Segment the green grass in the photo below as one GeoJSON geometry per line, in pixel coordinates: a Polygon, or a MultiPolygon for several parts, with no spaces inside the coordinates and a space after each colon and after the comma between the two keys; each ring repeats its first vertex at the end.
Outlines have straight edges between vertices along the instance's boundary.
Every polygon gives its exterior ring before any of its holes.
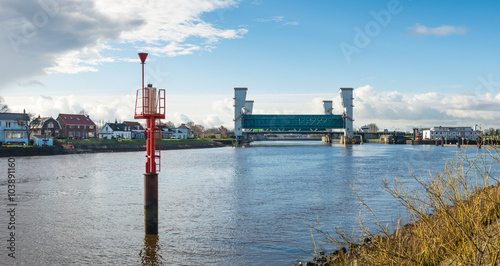
{"type": "MultiPolygon", "coordinates": [[[[123,143],[143,144],[147,141],[143,139],[121,139],[121,142],[117,139],[77,139],[79,140],[71,139],[58,139],[57,141],[63,144],[70,144],[68,143],[77,144],[91,143],[100,144],[123,143]]],[[[209,139],[162,139],[161,142],[164,143],[173,143],[182,144],[187,143],[208,142],[213,142],[213,140],[209,139]]]]}
{"type": "Polygon", "coordinates": [[[2,147],[15,147],[30,148],[34,146],[30,145],[2,145],[2,147]]]}

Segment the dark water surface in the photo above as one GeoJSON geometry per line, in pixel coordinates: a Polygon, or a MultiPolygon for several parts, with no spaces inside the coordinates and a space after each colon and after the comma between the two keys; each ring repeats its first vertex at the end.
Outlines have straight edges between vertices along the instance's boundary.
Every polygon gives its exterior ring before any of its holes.
{"type": "MultiPolygon", "coordinates": [[[[318,217],[324,228],[331,232],[340,222],[346,229],[358,226],[358,216],[363,209],[348,183],[355,181],[356,190],[370,205],[383,222],[393,222],[403,211],[396,201],[381,189],[384,179],[393,180],[397,175],[411,190],[415,187],[407,168],[411,164],[414,174],[428,176],[429,170],[440,171],[444,166],[443,157],[452,158],[457,151],[457,147],[364,144],[352,146],[333,145],[329,146],[316,142],[265,142],[242,148],[222,148],[162,151],[162,171],[159,175],[159,238],[145,238],[143,231],[143,179],[145,152],[109,153],[16,158],[16,260],[7,257],[8,218],[7,207],[7,158],[1,158],[1,214],[2,264],[50,265],[55,264],[139,264],[154,261],[167,264],[202,265],[212,264],[227,265],[290,265],[298,258],[307,258],[312,250],[310,232],[306,223],[314,224],[318,217]]],[[[373,223],[373,219],[367,215],[367,224],[373,223]]],[[[328,250],[331,246],[321,246],[328,250]]]]}

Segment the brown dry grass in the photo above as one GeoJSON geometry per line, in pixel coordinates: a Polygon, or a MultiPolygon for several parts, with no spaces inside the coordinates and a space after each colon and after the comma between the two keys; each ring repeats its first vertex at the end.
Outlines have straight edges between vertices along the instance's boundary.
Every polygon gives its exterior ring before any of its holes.
{"type": "MultiPolygon", "coordinates": [[[[377,224],[375,230],[367,228],[360,219],[360,234],[356,236],[350,234],[338,227],[333,237],[321,229],[319,222],[315,227],[311,226],[311,234],[316,231],[323,235],[326,241],[334,244],[338,247],[348,247],[348,253],[338,252],[328,255],[318,254],[315,243],[315,257],[322,257],[325,265],[500,265],[500,186],[497,179],[499,173],[494,171],[494,166],[500,166],[500,154],[497,148],[481,149],[471,157],[464,151],[459,153],[452,159],[446,162],[444,170],[436,174],[430,173],[430,179],[426,180],[411,174],[421,187],[421,191],[409,192],[396,177],[392,185],[385,181],[384,190],[397,199],[404,207],[410,222],[403,226],[398,218],[394,232],[389,232],[389,226],[381,224],[368,205],[355,193],[360,201],[374,217],[377,224]]],[[[351,186],[356,193],[354,185],[351,186]]]]}

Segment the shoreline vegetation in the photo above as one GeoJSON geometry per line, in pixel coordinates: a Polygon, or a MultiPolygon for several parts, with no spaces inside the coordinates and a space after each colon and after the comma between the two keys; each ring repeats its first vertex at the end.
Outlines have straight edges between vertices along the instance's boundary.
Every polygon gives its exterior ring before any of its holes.
{"type": "Polygon", "coordinates": [[[459,150],[453,159],[445,161],[444,169],[440,172],[430,174],[428,178],[418,177],[409,173],[418,184],[417,191],[409,191],[397,177],[392,183],[385,180],[382,189],[399,201],[407,212],[404,225],[401,217],[391,227],[387,224],[381,224],[367,202],[363,201],[362,196],[357,194],[354,184],[350,184],[358,199],[375,220],[376,228],[369,228],[363,224],[363,218],[359,218],[358,234],[349,233],[339,226],[335,228],[335,232],[331,234],[322,228],[319,221],[314,225],[309,225],[314,248],[313,261],[304,265],[500,265],[500,172],[500,147],[488,147],[469,154],[472,149],[459,150]],[[318,233],[322,241],[334,248],[333,253],[319,252],[316,238],[313,233],[318,233]]]}
{"type": "MultiPolygon", "coordinates": [[[[68,154],[94,153],[115,152],[146,151],[146,141],[143,139],[114,139],[110,140],[98,139],[88,140],[90,139],[82,139],[80,140],[59,140],[55,141],[54,146],[39,147],[25,146],[6,146],[0,147],[0,157],[21,156],[57,155],[68,154]]],[[[204,148],[214,148],[218,147],[231,146],[233,142],[231,139],[165,139],[161,141],[161,150],[187,149],[204,148]]]]}

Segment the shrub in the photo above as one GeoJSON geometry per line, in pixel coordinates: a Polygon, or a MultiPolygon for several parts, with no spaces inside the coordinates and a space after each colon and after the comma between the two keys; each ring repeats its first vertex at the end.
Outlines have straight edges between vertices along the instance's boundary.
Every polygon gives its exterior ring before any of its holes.
{"type": "Polygon", "coordinates": [[[458,152],[454,158],[446,161],[444,170],[437,174],[430,174],[430,179],[426,181],[420,177],[411,174],[422,190],[410,193],[396,177],[391,186],[386,180],[383,188],[404,206],[410,222],[403,226],[400,218],[395,226],[395,231],[390,234],[388,224],[382,225],[369,207],[356,192],[354,185],[352,187],[358,199],[373,216],[378,227],[373,231],[366,227],[360,218],[360,234],[356,236],[337,227],[334,237],[322,230],[318,221],[317,227],[310,226],[312,231],[317,231],[325,237],[327,242],[333,243],[338,247],[347,247],[349,252],[326,255],[315,252],[315,257],[323,257],[325,265],[348,265],[356,263],[363,265],[467,265],[500,264],[500,185],[494,171],[500,164],[498,148],[490,148],[477,153],[471,158],[464,152],[458,152]]]}

